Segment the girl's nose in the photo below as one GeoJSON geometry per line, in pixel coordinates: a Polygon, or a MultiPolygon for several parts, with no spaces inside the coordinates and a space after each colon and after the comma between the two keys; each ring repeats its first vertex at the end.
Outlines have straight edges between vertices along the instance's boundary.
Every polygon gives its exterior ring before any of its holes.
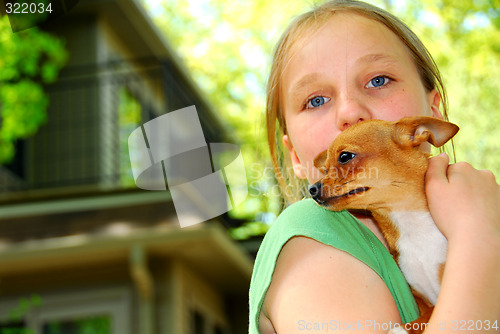
{"type": "Polygon", "coordinates": [[[336,112],[337,124],[338,128],[342,131],[355,124],[365,120],[371,119],[371,116],[369,110],[361,100],[355,97],[350,96],[346,96],[337,100],[337,108],[336,112]]]}

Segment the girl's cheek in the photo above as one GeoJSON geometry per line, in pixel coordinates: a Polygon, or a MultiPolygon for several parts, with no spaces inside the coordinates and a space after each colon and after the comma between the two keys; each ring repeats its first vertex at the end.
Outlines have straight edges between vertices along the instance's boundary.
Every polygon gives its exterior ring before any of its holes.
{"type": "Polygon", "coordinates": [[[323,176],[319,170],[315,168],[313,170],[312,169],[308,175],[308,180],[310,184],[313,184],[319,181],[323,176]]]}
{"type": "Polygon", "coordinates": [[[380,102],[378,109],[373,108],[379,112],[374,113],[374,118],[382,119],[390,121],[396,121],[406,116],[410,116],[415,114],[413,110],[412,110],[414,106],[407,98],[393,97],[386,100],[380,102]]]}
{"type": "Polygon", "coordinates": [[[394,102],[394,109],[399,111],[399,118],[406,116],[413,116],[424,115],[428,114],[427,105],[427,101],[425,100],[425,96],[420,96],[416,91],[412,93],[407,90],[403,89],[397,97],[394,102]]]}

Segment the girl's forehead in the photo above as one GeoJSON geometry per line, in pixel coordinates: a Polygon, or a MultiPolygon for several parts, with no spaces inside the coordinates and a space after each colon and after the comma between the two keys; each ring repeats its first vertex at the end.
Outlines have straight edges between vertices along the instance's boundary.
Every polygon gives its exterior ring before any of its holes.
{"type": "Polygon", "coordinates": [[[408,55],[408,50],[404,44],[402,38],[382,23],[372,18],[353,12],[340,11],[316,22],[312,21],[310,25],[305,25],[298,30],[295,37],[291,39],[292,41],[289,50],[289,56],[293,57],[293,55],[310,46],[319,50],[323,46],[330,46],[330,50],[343,50],[349,48],[357,48],[361,50],[371,48],[388,48],[388,51],[399,51],[404,50],[408,55]]]}
{"type": "Polygon", "coordinates": [[[285,60],[284,75],[291,70],[294,72],[298,69],[305,71],[309,68],[313,68],[318,64],[340,61],[353,62],[357,59],[369,55],[387,55],[398,61],[410,66],[415,66],[409,50],[400,37],[382,23],[362,15],[349,12],[339,12],[317,24],[313,24],[309,27],[304,27],[298,32],[290,46],[285,60]]]}

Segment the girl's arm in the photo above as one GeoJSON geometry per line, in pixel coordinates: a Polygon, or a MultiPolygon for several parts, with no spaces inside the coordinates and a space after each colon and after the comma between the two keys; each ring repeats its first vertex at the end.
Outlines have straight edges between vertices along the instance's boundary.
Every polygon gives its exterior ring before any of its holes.
{"type": "MultiPolygon", "coordinates": [[[[305,237],[294,237],[284,246],[278,258],[272,281],[267,293],[262,312],[267,314],[277,334],[315,333],[387,333],[387,325],[401,322],[397,307],[391,294],[384,282],[371,268],[351,255],[335,248],[305,237]]],[[[271,333],[273,331],[265,331],[261,327],[261,334],[271,333]]]]}
{"type": "Polygon", "coordinates": [[[494,176],[490,171],[476,170],[466,163],[448,164],[448,156],[443,155],[430,159],[426,179],[426,192],[431,213],[436,223],[448,240],[449,244],[447,261],[443,277],[441,292],[431,321],[447,322],[449,326],[456,325],[456,331],[472,333],[500,332],[500,264],[500,188],[496,182],[494,176]],[[496,329],[484,330],[490,323],[495,325],[496,329]]]}

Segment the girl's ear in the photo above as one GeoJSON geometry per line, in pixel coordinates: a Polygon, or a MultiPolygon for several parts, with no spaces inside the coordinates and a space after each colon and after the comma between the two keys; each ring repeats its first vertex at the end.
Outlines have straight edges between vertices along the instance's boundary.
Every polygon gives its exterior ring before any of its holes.
{"type": "Polygon", "coordinates": [[[290,158],[292,162],[293,169],[296,176],[297,177],[301,179],[305,179],[306,177],[304,170],[301,164],[300,160],[293,147],[293,145],[288,135],[283,135],[282,140],[282,142],[289,152],[290,158]]]}
{"type": "Polygon", "coordinates": [[[433,89],[429,94],[429,105],[430,103],[432,113],[431,116],[436,118],[443,119],[443,117],[440,110],[439,111],[439,107],[441,103],[441,96],[439,92],[435,89],[433,89]]]}

